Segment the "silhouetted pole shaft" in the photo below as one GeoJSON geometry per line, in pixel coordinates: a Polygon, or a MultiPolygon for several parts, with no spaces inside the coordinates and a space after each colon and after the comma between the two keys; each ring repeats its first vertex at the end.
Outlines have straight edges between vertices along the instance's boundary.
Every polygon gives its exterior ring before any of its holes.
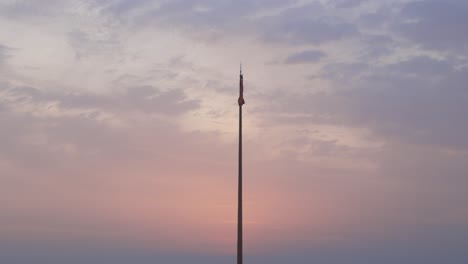
{"type": "Polygon", "coordinates": [[[237,264],[243,264],[243,221],[242,223],[243,218],[242,211],[243,213],[242,206],[242,150],[242,105],[239,105],[239,137],[238,170],[238,225],[237,230],[238,228],[237,243],[237,264]]]}

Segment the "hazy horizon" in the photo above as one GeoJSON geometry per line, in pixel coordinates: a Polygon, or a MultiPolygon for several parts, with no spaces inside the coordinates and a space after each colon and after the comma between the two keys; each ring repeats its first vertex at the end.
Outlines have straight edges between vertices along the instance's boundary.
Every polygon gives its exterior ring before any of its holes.
{"type": "Polygon", "coordinates": [[[242,61],[244,76],[244,239],[245,263],[409,264],[468,263],[468,100],[468,1],[458,0],[154,0],[0,0],[0,264],[72,264],[161,263],[186,264],[234,263],[236,250],[237,134],[239,65],[242,61]]]}

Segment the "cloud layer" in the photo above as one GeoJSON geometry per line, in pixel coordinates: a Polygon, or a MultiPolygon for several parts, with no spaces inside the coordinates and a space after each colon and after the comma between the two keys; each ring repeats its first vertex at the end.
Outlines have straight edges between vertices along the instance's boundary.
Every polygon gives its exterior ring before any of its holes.
{"type": "Polygon", "coordinates": [[[244,64],[246,102],[244,109],[246,252],[251,263],[365,263],[466,263],[467,206],[468,135],[468,91],[465,86],[468,64],[465,28],[468,6],[460,1],[260,1],[254,0],[146,1],[0,1],[0,70],[0,262],[9,264],[18,262],[57,263],[127,263],[131,258],[134,263],[232,263],[235,246],[237,109],[236,105],[239,60],[244,64]]]}

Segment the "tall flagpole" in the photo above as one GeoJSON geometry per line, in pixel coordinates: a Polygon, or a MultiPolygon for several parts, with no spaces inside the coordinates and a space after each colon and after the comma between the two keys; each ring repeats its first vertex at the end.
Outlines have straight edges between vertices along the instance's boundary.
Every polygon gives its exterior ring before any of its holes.
{"type": "Polygon", "coordinates": [[[242,106],[245,102],[243,96],[243,82],[242,65],[240,68],[240,82],[239,86],[240,92],[238,101],[239,109],[239,134],[238,171],[238,210],[237,243],[237,264],[243,264],[243,221],[242,223],[243,218],[242,213],[243,213],[242,204],[243,199],[242,198],[242,106]]]}

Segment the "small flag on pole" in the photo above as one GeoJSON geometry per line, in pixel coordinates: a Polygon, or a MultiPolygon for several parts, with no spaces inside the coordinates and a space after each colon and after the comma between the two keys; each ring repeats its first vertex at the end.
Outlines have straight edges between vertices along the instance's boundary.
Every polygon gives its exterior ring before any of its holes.
{"type": "Polygon", "coordinates": [[[240,71],[240,85],[239,83],[240,92],[239,96],[238,101],[239,106],[243,106],[241,105],[245,104],[245,101],[243,97],[243,77],[242,70],[242,66],[241,64],[240,71]]]}

